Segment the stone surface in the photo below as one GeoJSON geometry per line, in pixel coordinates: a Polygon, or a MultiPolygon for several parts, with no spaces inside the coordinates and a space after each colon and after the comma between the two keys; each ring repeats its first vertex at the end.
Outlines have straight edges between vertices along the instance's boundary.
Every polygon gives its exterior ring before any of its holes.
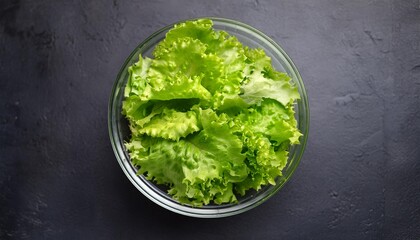
{"type": "Polygon", "coordinates": [[[0,4],[0,239],[265,239],[420,239],[420,2],[416,0],[333,1],[329,0],[278,1],[272,0],[156,1],[55,1],[3,0],[0,4]],[[278,194],[256,209],[234,217],[209,220],[184,217],[161,208],[147,199],[132,186],[119,167],[111,148],[107,130],[107,102],[118,70],[132,49],[149,35],[163,26],[183,19],[203,16],[216,16],[236,19],[260,29],[284,47],[300,70],[310,98],[311,126],[307,150],[294,176],[278,194]]]}

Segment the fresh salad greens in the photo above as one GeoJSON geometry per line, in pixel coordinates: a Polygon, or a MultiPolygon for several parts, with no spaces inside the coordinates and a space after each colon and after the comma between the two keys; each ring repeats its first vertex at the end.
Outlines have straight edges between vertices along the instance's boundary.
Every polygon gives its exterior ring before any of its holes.
{"type": "Polygon", "coordinates": [[[262,186],[275,183],[275,179],[282,175],[282,170],[287,164],[289,147],[293,144],[298,144],[301,134],[297,128],[293,105],[299,94],[288,75],[274,69],[268,56],[260,49],[252,49],[242,45],[236,38],[223,31],[214,31],[211,19],[200,19],[177,24],[171,29],[153,51],[154,59],[140,56],[138,62],[129,67],[129,78],[124,92],[123,113],[129,121],[131,132],[131,140],[125,144],[132,162],[146,178],[158,184],[166,185],[171,196],[181,203],[196,206],[215,204],[234,203],[250,189],[259,190],[262,186]]]}

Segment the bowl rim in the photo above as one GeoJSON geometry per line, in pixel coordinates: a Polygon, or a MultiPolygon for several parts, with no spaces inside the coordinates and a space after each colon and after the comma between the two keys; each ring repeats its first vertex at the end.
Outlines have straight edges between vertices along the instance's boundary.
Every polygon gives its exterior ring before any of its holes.
{"type": "MultiPolygon", "coordinates": [[[[122,64],[112,88],[108,106],[108,131],[112,147],[116,158],[120,166],[127,177],[136,188],[145,196],[160,206],[173,212],[187,216],[202,218],[217,218],[230,216],[245,212],[261,204],[267,200],[280,190],[286,182],[288,182],[298,166],[305,150],[308,137],[310,117],[308,99],[306,90],[299,72],[297,68],[291,59],[281,46],[265,34],[257,29],[239,21],[227,18],[215,17],[197,17],[178,21],[161,28],[153,33],[143,41],[138,44],[122,64]],[[280,57],[288,64],[289,71],[293,72],[294,76],[291,76],[294,83],[298,85],[298,89],[300,94],[300,100],[297,101],[299,117],[298,124],[298,128],[304,127],[301,139],[299,146],[300,150],[293,156],[295,163],[291,166],[290,173],[283,181],[273,186],[274,190],[263,196],[261,196],[253,201],[247,201],[245,205],[235,204],[230,204],[213,207],[199,208],[181,204],[177,202],[169,197],[165,197],[155,192],[157,190],[151,188],[151,183],[140,176],[135,172],[130,160],[126,158],[124,147],[119,145],[122,141],[119,137],[118,125],[114,114],[117,109],[114,109],[119,91],[124,91],[124,88],[119,89],[120,85],[125,81],[121,77],[132,59],[142,49],[154,44],[150,40],[169,30],[175,25],[184,22],[199,19],[209,19],[215,22],[241,27],[241,31],[245,29],[257,36],[269,46],[280,53],[280,57]],[[304,118],[300,117],[301,113],[304,118]]],[[[289,155],[288,165],[291,159],[289,155]]]]}

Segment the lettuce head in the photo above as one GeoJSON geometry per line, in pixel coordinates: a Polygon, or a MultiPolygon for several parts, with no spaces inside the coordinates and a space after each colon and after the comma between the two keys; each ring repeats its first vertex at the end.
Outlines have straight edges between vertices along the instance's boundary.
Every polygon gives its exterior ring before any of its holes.
{"type": "Polygon", "coordinates": [[[214,31],[212,21],[208,19],[199,19],[175,25],[155,48],[151,58],[140,56],[138,61],[129,67],[129,78],[124,92],[123,113],[129,121],[132,136],[126,145],[133,165],[138,168],[138,174],[142,174],[149,180],[166,187],[168,194],[181,203],[193,206],[234,203],[250,189],[258,190],[263,186],[270,184],[274,185],[287,164],[288,150],[292,144],[299,144],[300,134],[294,114],[294,103],[299,97],[298,91],[287,74],[274,70],[270,59],[262,49],[251,49],[241,44],[237,38],[223,31],[214,31]]]}

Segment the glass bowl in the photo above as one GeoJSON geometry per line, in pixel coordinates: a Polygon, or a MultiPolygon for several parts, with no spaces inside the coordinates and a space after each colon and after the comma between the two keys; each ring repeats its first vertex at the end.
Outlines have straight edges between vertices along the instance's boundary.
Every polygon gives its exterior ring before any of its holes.
{"type": "Polygon", "coordinates": [[[199,207],[193,207],[179,203],[166,193],[164,189],[145,179],[144,175],[137,175],[137,169],[131,163],[129,155],[125,148],[124,143],[129,140],[130,134],[128,126],[128,122],[122,114],[122,104],[125,86],[128,79],[128,67],[137,61],[139,54],[150,57],[154,48],[160,41],[164,39],[168,30],[172,28],[174,24],[165,27],[153,34],[135,48],[131,54],[130,54],[120,70],[112,90],[109,105],[108,125],[111,143],[118,162],[128,178],[137,189],[148,198],[157,204],[176,213],[194,217],[209,218],[213,218],[224,217],[234,215],[247,211],[259,205],[268,199],[280,190],[292,175],[299,163],[304,151],[308,135],[309,119],[309,112],[307,96],[301,77],[297,69],[291,60],[282,48],[271,39],[261,32],[256,29],[237,21],[227,19],[211,17],[215,30],[222,30],[237,37],[242,44],[253,48],[260,48],[264,50],[269,57],[271,57],[273,66],[279,71],[286,72],[292,79],[299,91],[301,98],[295,105],[296,119],[298,123],[298,127],[303,135],[300,140],[300,145],[291,146],[287,165],[283,170],[283,176],[276,179],[276,185],[270,185],[263,188],[258,191],[250,192],[243,197],[238,197],[238,203],[233,204],[215,205],[210,205],[199,207]]]}

